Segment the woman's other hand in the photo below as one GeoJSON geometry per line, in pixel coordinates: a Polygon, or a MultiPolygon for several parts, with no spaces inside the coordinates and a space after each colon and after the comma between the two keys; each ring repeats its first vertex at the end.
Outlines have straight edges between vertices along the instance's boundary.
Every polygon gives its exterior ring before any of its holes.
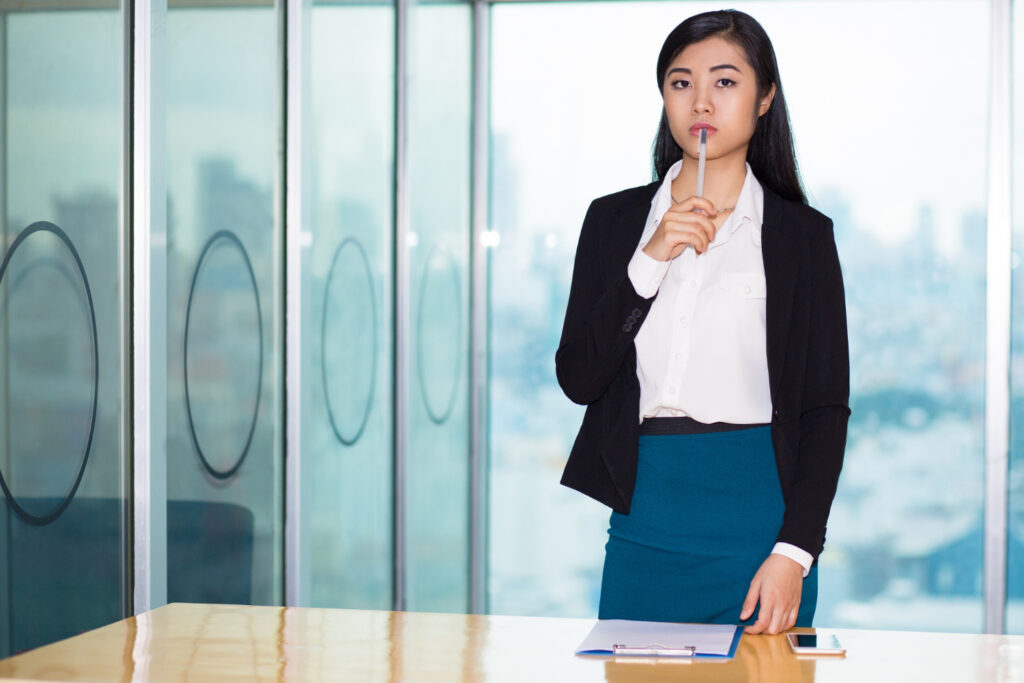
{"type": "Polygon", "coordinates": [[[704,253],[715,235],[717,229],[712,219],[719,214],[713,203],[705,198],[691,197],[672,206],[663,216],[654,234],[644,247],[643,252],[658,261],[669,261],[683,252],[688,246],[692,246],[698,254],[704,253]]]}
{"type": "Polygon", "coordinates": [[[751,582],[740,616],[741,621],[750,618],[760,601],[760,606],[757,621],[744,629],[746,634],[777,634],[787,630],[795,625],[800,605],[803,576],[803,569],[800,564],[782,554],[771,554],[762,564],[751,582]]]}

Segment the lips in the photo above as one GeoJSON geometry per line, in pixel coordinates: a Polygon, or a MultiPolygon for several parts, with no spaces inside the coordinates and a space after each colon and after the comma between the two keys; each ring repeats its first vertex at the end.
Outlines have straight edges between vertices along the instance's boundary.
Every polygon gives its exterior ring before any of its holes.
{"type": "Polygon", "coordinates": [[[702,129],[707,129],[708,135],[712,135],[716,133],[717,129],[709,124],[701,122],[693,125],[689,130],[691,136],[698,137],[702,129]]]}

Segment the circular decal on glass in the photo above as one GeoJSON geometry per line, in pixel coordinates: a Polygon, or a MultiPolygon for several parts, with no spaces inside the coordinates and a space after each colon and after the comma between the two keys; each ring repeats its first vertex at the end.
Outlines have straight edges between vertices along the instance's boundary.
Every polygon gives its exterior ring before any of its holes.
{"type": "Polygon", "coordinates": [[[430,420],[436,424],[443,424],[452,414],[458,396],[463,350],[463,313],[459,270],[449,252],[439,244],[433,248],[426,260],[420,281],[416,319],[416,354],[417,376],[423,403],[430,420]]]}
{"type": "Polygon", "coordinates": [[[377,318],[372,273],[366,251],[355,238],[348,237],[338,246],[334,254],[325,284],[321,326],[321,376],[328,417],[333,432],[342,445],[351,446],[363,435],[372,408],[377,364],[377,318]],[[349,351],[340,358],[328,350],[343,349],[349,351]],[[338,389],[332,399],[332,388],[336,385],[338,389]]]}
{"type": "MultiPolygon", "coordinates": [[[[257,422],[261,397],[263,362],[263,325],[259,293],[251,260],[241,241],[233,231],[221,230],[210,237],[201,250],[190,283],[186,312],[184,336],[184,376],[185,404],[190,436],[204,470],[215,479],[226,480],[236,474],[250,450],[257,422]],[[232,279],[243,278],[251,288],[255,309],[257,341],[253,348],[258,349],[255,377],[255,394],[244,442],[231,465],[218,467],[211,460],[211,449],[203,444],[197,425],[197,416],[194,409],[197,379],[213,373],[225,373],[229,364],[213,359],[217,355],[223,356],[223,346],[230,346],[232,357],[244,358],[243,348],[245,340],[233,341],[218,337],[204,350],[196,351],[197,341],[192,339],[197,287],[201,274],[218,247],[232,248],[240,256],[244,267],[244,277],[222,268],[211,279],[211,287],[217,288],[226,297],[239,291],[232,279]],[[190,344],[193,354],[202,356],[201,374],[191,380],[195,364],[190,358],[190,344]]],[[[234,394],[239,384],[216,374],[215,381],[205,383],[203,394],[211,406],[239,406],[234,394]]],[[[244,312],[244,307],[236,306],[230,309],[219,308],[208,312],[204,319],[207,324],[213,324],[224,318],[231,318],[228,322],[237,322],[232,317],[239,311],[244,312]]],[[[234,324],[229,329],[244,329],[243,325],[234,324]]],[[[207,439],[213,430],[207,430],[207,439]]],[[[203,412],[204,419],[210,415],[203,412]]]]}
{"type": "MultiPolygon", "coordinates": [[[[91,334],[91,361],[93,378],[88,427],[80,463],[74,479],[65,495],[52,509],[41,513],[31,511],[18,501],[12,492],[8,481],[0,470],[0,484],[8,504],[18,517],[30,524],[40,526],[48,524],[60,517],[73,499],[82,480],[91,450],[96,424],[99,380],[98,357],[98,337],[95,308],[87,275],[78,251],[66,233],[56,225],[41,220],[29,226],[16,237],[0,265],[0,285],[8,272],[12,258],[29,237],[36,234],[48,233],[56,237],[70,253],[83,286],[91,334]]],[[[59,275],[77,289],[72,275],[58,263],[49,258],[35,264],[54,268],[59,275]]],[[[18,285],[30,271],[25,271],[8,287],[8,302],[18,285]]]]}

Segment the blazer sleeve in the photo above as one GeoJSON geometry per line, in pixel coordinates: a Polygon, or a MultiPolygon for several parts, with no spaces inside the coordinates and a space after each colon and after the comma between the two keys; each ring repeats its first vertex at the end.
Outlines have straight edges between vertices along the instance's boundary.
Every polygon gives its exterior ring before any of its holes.
{"type": "Polygon", "coordinates": [[[559,346],[555,358],[557,380],[568,398],[579,404],[590,404],[602,396],[619,370],[655,298],[645,299],[636,292],[627,274],[627,266],[632,250],[625,254],[607,253],[619,246],[611,233],[610,227],[614,225],[615,213],[606,198],[591,203],[583,223],[577,248],[568,303],[559,346]]]}
{"type": "Polygon", "coordinates": [[[830,219],[810,251],[811,263],[809,326],[796,469],[778,540],[798,546],[817,558],[823,549],[827,519],[836,492],[844,455],[849,414],[849,351],[844,286],[830,219]]]}

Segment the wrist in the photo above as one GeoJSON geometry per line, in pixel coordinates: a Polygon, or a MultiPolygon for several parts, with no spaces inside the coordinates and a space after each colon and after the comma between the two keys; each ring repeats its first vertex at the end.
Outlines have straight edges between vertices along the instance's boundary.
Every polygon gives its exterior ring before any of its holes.
{"type": "Polygon", "coordinates": [[[665,262],[669,260],[663,257],[659,252],[659,250],[653,244],[653,240],[647,243],[641,250],[644,254],[653,259],[660,262],[665,262]]]}
{"type": "Polygon", "coordinates": [[[788,559],[800,567],[803,577],[807,576],[813,563],[813,557],[803,549],[788,543],[781,542],[777,542],[773,548],[772,554],[779,555],[788,559]]]}

